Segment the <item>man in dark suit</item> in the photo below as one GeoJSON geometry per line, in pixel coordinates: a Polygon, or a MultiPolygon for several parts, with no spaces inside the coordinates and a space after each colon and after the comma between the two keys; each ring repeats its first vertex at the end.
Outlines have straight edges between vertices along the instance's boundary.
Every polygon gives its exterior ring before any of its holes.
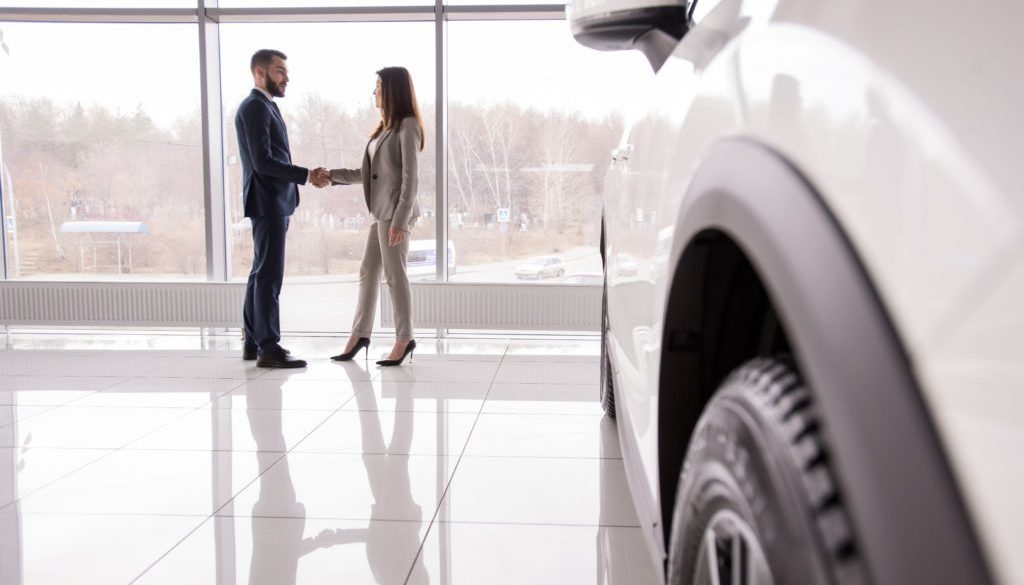
{"type": "Polygon", "coordinates": [[[252,55],[251,66],[255,87],[239,106],[235,120],[243,177],[244,216],[251,218],[254,244],[254,259],[248,282],[243,312],[245,341],[243,360],[257,359],[257,367],[298,368],[307,366],[305,361],[291,357],[290,352],[280,346],[279,296],[284,274],[285,244],[290,218],[299,203],[298,185],[311,180],[317,187],[324,186],[320,168],[314,171],[292,164],[286,128],[283,118],[273,99],[283,97],[289,80],[285,55],[280,51],[264,49],[252,55]]]}

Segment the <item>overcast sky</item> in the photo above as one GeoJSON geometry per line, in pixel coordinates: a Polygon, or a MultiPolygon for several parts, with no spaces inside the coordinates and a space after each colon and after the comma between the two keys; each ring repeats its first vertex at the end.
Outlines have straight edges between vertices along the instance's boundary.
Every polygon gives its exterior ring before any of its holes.
{"type": "MultiPolygon", "coordinates": [[[[133,112],[139,105],[161,125],[198,109],[199,79],[196,25],[23,23],[2,22],[0,26],[11,55],[0,53],[0,96],[5,98],[45,96],[63,104],[98,104],[133,112]]],[[[511,100],[528,107],[578,110],[589,116],[601,116],[634,101],[653,77],[643,56],[636,52],[605,53],[586,49],[573,42],[565,21],[475,22],[449,22],[449,93],[452,100],[471,102],[511,100]]],[[[307,93],[316,93],[351,109],[370,100],[375,70],[388,65],[405,65],[412,73],[421,102],[433,103],[435,92],[434,22],[404,23],[340,23],[224,24],[221,29],[223,97],[229,109],[253,87],[247,61],[257,48],[277,48],[288,54],[291,79],[287,97],[280,106],[285,110],[307,93]]]]}

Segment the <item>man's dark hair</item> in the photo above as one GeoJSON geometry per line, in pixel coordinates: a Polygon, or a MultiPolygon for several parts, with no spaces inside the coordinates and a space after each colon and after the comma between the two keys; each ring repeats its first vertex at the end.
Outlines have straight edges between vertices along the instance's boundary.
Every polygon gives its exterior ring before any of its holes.
{"type": "Polygon", "coordinates": [[[285,61],[288,57],[281,51],[270,49],[262,49],[255,52],[252,56],[250,64],[250,70],[253,71],[258,67],[268,68],[272,62],[274,57],[278,57],[285,61]]]}

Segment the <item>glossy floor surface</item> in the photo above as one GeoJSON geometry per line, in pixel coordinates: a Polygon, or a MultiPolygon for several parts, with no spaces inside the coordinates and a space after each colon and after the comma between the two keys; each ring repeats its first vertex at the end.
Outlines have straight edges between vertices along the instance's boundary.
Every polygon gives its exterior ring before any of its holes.
{"type": "MultiPolygon", "coordinates": [[[[657,581],[629,496],[614,422],[602,417],[597,401],[598,343],[592,340],[421,340],[413,365],[382,369],[361,359],[339,365],[325,358],[340,349],[338,340],[306,338],[284,340],[293,352],[311,363],[302,370],[266,370],[241,360],[236,340],[219,344],[177,336],[10,335],[0,354],[0,581],[3,585],[76,584],[522,584],[645,584],[657,581]]],[[[370,347],[377,360],[391,345],[384,339],[370,347]]]]}

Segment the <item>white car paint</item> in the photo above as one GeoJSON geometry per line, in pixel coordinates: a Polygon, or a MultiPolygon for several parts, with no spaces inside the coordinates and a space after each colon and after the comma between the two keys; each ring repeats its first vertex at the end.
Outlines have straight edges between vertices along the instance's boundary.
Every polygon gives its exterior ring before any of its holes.
{"type": "MultiPolygon", "coordinates": [[[[778,151],[806,176],[821,195],[858,253],[895,324],[938,428],[997,583],[1024,584],[1024,556],[1017,532],[1024,523],[1024,363],[1024,136],[1024,82],[1019,63],[1024,47],[1016,28],[1024,19],[1024,4],[1016,2],[970,4],[948,0],[825,2],[806,0],[721,0],[685,38],[636,102],[644,105],[619,147],[606,183],[607,274],[617,405],[634,496],[648,529],[659,516],[657,460],[657,395],[662,324],[673,259],[686,243],[671,239],[684,194],[708,147],[725,138],[748,137],[778,151]],[[639,265],[638,277],[618,278],[614,259],[624,253],[639,265]]],[[[648,530],[656,556],[664,552],[658,531],[648,530]]]]}

